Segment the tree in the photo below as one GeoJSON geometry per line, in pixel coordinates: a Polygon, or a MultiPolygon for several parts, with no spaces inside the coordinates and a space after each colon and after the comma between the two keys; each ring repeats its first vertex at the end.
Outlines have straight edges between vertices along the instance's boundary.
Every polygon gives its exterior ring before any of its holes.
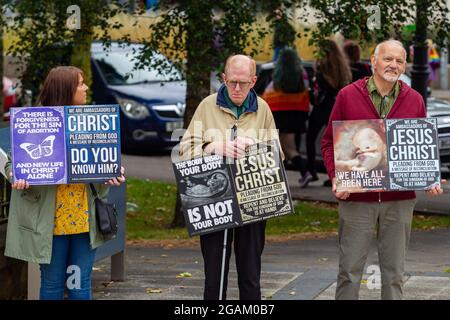
{"type": "Polygon", "coordinates": [[[5,6],[16,13],[12,24],[7,26],[3,23],[7,30],[12,32],[16,38],[8,53],[21,59],[18,71],[22,73],[21,80],[23,92],[31,90],[34,99],[39,91],[39,87],[49,70],[58,65],[74,65],[82,69],[85,75],[85,82],[89,85],[91,81],[90,58],[90,47],[93,37],[109,43],[109,29],[122,27],[120,24],[111,22],[110,18],[122,12],[126,12],[126,7],[117,0],[60,0],[56,1],[40,0],[23,0],[17,1],[9,0],[5,6]]]}
{"type": "MultiPolygon", "coordinates": [[[[184,126],[187,127],[198,105],[210,92],[210,78],[211,72],[221,70],[226,57],[234,53],[243,53],[250,44],[257,44],[269,31],[262,27],[254,28],[258,13],[267,12],[267,20],[271,26],[275,23],[275,9],[284,10],[295,7],[306,1],[280,0],[275,1],[227,0],[218,1],[212,0],[197,1],[193,0],[175,1],[161,1],[157,9],[161,10],[160,20],[156,23],[150,26],[151,34],[150,39],[143,39],[144,47],[136,64],[136,68],[156,68],[162,72],[166,68],[161,61],[152,60],[153,51],[161,51],[168,54],[170,58],[186,77],[187,88],[186,99],[186,110],[184,116],[184,126]]],[[[184,226],[184,219],[180,209],[180,199],[178,198],[172,227],[184,226]]],[[[253,52],[245,52],[249,54],[256,53],[257,49],[253,49],[253,52]]]]}
{"type": "Polygon", "coordinates": [[[344,37],[360,41],[366,44],[370,44],[393,37],[402,41],[404,36],[403,29],[407,25],[415,22],[414,53],[414,61],[412,73],[412,86],[423,96],[426,104],[427,55],[426,37],[434,38],[436,43],[442,47],[450,32],[448,17],[449,11],[445,0],[436,0],[432,1],[424,0],[338,0],[334,1],[326,0],[311,0],[311,6],[317,10],[314,17],[318,20],[317,28],[312,31],[311,43],[320,44],[322,40],[337,32],[341,32],[344,37]]]}

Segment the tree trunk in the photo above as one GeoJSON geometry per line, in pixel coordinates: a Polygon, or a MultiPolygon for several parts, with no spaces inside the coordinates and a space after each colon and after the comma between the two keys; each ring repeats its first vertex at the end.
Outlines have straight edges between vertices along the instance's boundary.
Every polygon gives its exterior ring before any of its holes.
{"type": "MultiPolygon", "coordinates": [[[[205,74],[199,74],[191,76],[191,81],[187,81],[186,108],[184,119],[184,127],[187,128],[199,103],[207,96],[209,95],[210,85],[209,73],[205,74]]],[[[182,210],[181,209],[181,200],[178,192],[177,197],[174,219],[171,224],[171,228],[181,227],[185,227],[185,222],[182,210]]]]}
{"type": "MultiPolygon", "coordinates": [[[[71,58],[71,65],[79,68],[83,71],[84,75],[84,83],[91,89],[92,79],[90,52],[92,41],[92,34],[89,29],[85,30],[78,30],[78,32],[74,42],[74,47],[71,58]]],[[[88,90],[87,95],[87,102],[91,104],[92,98],[91,90],[88,90]]]]}
{"type": "Polygon", "coordinates": [[[180,228],[185,227],[185,222],[183,213],[181,207],[181,202],[180,195],[177,191],[176,205],[175,208],[175,212],[174,217],[170,225],[170,228],[180,228]]]}
{"type": "MultiPolygon", "coordinates": [[[[204,6],[203,10],[198,10],[194,13],[190,12],[187,29],[186,52],[187,50],[186,77],[187,86],[186,97],[186,107],[184,117],[184,128],[187,128],[198,106],[202,100],[210,94],[210,71],[198,67],[204,64],[197,63],[198,59],[210,59],[209,51],[213,40],[212,33],[207,33],[199,31],[205,28],[205,26],[210,25],[212,31],[212,23],[210,15],[206,13],[211,11],[207,3],[200,3],[204,6]],[[199,52],[204,52],[205,54],[200,56],[199,52]]],[[[174,218],[171,224],[172,228],[185,226],[185,222],[181,207],[181,200],[178,192],[174,218]]]]}

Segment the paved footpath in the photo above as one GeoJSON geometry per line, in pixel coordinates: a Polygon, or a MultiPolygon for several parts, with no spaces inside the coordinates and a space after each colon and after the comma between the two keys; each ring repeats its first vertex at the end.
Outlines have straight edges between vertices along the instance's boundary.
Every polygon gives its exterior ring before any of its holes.
{"type": "MultiPolygon", "coordinates": [[[[202,299],[203,284],[204,280],[202,259],[198,241],[188,246],[168,245],[161,247],[130,244],[126,250],[126,265],[127,279],[123,282],[109,282],[109,258],[99,262],[95,265],[93,278],[94,294],[95,299],[130,299],[135,300],[158,299],[202,299]],[[189,273],[190,277],[180,277],[181,273],[189,273]]],[[[337,235],[331,235],[325,238],[304,240],[294,239],[282,242],[274,242],[269,239],[264,250],[262,268],[262,289],[263,299],[288,300],[334,299],[338,261],[337,235]]],[[[405,278],[404,295],[406,299],[441,299],[450,300],[450,228],[423,232],[413,232],[405,266],[406,273],[405,278]]],[[[127,169],[127,175],[131,177],[175,182],[168,153],[148,156],[123,155],[122,160],[127,169]]],[[[313,183],[306,189],[297,188],[298,172],[287,171],[293,198],[302,200],[336,202],[329,188],[321,187],[326,175],[320,175],[321,180],[313,183]]],[[[373,268],[377,268],[376,246],[374,241],[366,266],[366,271],[361,286],[360,299],[380,299],[379,278],[373,275],[373,268]]],[[[450,189],[446,186],[447,194],[439,198],[428,198],[422,193],[418,194],[419,200],[416,209],[423,212],[431,211],[450,215],[450,189]]],[[[233,257],[231,263],[227,299],[238,299],[237,279],[233,257]]]]}
{"type": "MultiPolygon", "coordinates": [[[[128,245],[126,253],[126,265],[127,279],[123,282],[109,282],[109,258],[99,262],[94,267],[93,283],[95,299],[159,300],[164,299],[184,300],[193,299],[201,299],[204,281],[202,259],[198,243],[184,247],[167,246],[163,247],[155,247],[128,245]],[[179,277],[183,273],[189,273],[191,277],[179,277]]],[[[262,291],[263,299],[283,300],[310,300],[314,299],[325,300],[334,299],[335,285],[338,263],[337,236],[333,235],[322,239],[292,240],[281,242],[268,241],[264,250],[262,266],[262,291]]],[[[423,299],[430,300],[437,299],[450,300],[450,273],[446,272],[450,267],[450,229],[440,229],[426,232],[413,232],[411,242],[406,261],[406,269],[404,293],[405,299],[423,299]]],[[[360,299],[380,299],[379,278],[372,276],[371,265],[377,265],[377,257],[375,243],[373,243],[366,267],[366,273],[361,285],[360,299]]],[[[231,263],[227,299],[238,300],[237,278],[233,257],[231,263]]]]}

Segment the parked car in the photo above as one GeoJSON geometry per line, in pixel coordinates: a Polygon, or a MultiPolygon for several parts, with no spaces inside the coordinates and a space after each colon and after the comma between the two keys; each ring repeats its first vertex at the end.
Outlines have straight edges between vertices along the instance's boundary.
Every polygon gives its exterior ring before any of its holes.
{"type": "Polygon", "coordinates": [[[427,102],[427,117],[436,117],[438,126],[439,150],[440,155],[441,167],[446,167],[450,169],[450,102],[443,100],[439,100],[432,97],[428,97],[427,102]]]}
{"type": "Polygon", "coordinates": [[[125,150],[155,147],[166,147],[175,145],[177,140],[172,139],[172,132],[176,129],[183,127],[183,117],[185,109],[186,89],[186,82],[168,59],[159,53],[155,53],[152,58],[160,59],[173,69],[160,74],[155,70],[133,70],[137,55],[136,51],[140,49],[143,45],[133,44],[126,46],[113,42],[110,48],[106,49],[102,44],[94,42],[91,48],[92,75],[93,79],[92,86],[94,104],[120,104],[120,111],[122,148],[125,150]]]}
{"type": "MultiPolygon", "coordinates": [[[[441,167],[448,167],[450,170],[450,102],[443,100],[439,100],[432,97],[428,96],[427,101],[427,117],[437,117],[438,126],[439,148],[441,164],[441,167]]],[[[272,62],[257,65],[257,72],[258,78],[254,88],[258,95],[262,95],[265,89],[272,79],[272,74],[274,67],[274,63],[272,62]]],[[[320,144],[320,137],[316,141],[316,167],[318,172],[326,173],[326,171],[321,153],[320,144]]],[[[306,158],[306,134],[302,134],[300,141],[300,152],[302,156],[306,158]]],[[[308,79],[312,79],[313,73],[313,62],[308,61],[304,61],[303,65],[310,78],[308,79]]],[[[411,86],[411,78],[406,74],[402,74],[400,80],[404,81],[407,85],[411,86]]],[[[293,168],[288,161],[286,165],[287,169],[293,168]]],[[[317,137],[323,136],[324,127],[317,137]]],[[[428,87],[428,93],[432,92],[428,87]]]]}
{"type": "Polygon", "coordinates": [[[16,83],[11,79],[7,77],[3,76],[3,99],[4,121],[9,121],[10,112],[10,108],[13,107],[18,106],[19,100],[19,91],[18,91],[16,83]]]}

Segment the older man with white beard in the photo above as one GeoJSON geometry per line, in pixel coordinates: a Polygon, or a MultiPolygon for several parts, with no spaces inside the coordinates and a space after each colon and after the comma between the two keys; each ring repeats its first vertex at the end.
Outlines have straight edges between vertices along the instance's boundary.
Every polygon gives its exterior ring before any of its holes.
{"type": "MultiPolygon", "coordinates": [[[[400,41],[388,40],[377,45],[371,60],[374,73],[372,77],[359,80],[343,88],[338,95],[322,140],[322,151],[326,168],[332,183],[332,190],[339,201],[339,269],[336,292],[336,299],[358,299],[361,280],[371,241],[376,230],[382,289],[381,294],[382,299],[401,299],[403,295],[403,284],[404,262],[410,237],[412,217],[416,199],[414,191],[378,192],[358,193],[336,192],[336,186],[332,122],[339,120],[354,120],[396,118],[421,118],[426,117],[424,101],[420,94],[398,79],[406,67],[406,52],[400,41]]],[[[427,191],[429,195],[437,195],[443,192],[439,186],[427,191]]]]}

